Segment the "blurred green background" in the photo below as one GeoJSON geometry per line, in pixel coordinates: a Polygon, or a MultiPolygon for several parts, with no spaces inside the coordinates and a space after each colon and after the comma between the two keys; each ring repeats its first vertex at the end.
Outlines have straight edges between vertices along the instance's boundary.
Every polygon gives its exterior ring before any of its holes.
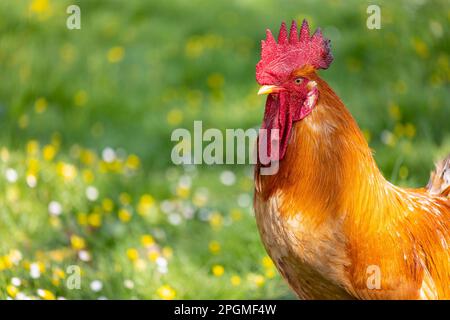
{"type": "Polygon", "coordinates": [[[256,95],[255,65],[259,58],[259,44],[267,27],[277,32],[281,21],[307,18],[313,30],[320,26],[331,42],[335,63],[321,75],[339,95],[356,118],[375,153],[377,162],[387,178],[400,185],[423,186],[436,159],[450,152],[449,35],[450,7],[447,0],[381,1],[282,1],[254,0],[216,1],[196,0],[148,1],[4,0],[0,5],[0,298],[64,298],[175,299],[294,298],[278,275],[260,242],[252,213],[252,166],[173,166],[169,156],[175,143],[170,141],[171,132],[180,126],[192,130],[194,120],[203,120],[203,128],[257,128],[262,118],[264,98],[256,95]],[[379,4],[382,15],[381,30],[369,30],[366,26],[368,4],[379,4]],[[75,3],[81,7],[81,30],[68,30],[66,7],[75,3]],[[71,265],[79,266],[81,274],[81,289],[72,289],[66,284],[73,283],[71,265]]]}

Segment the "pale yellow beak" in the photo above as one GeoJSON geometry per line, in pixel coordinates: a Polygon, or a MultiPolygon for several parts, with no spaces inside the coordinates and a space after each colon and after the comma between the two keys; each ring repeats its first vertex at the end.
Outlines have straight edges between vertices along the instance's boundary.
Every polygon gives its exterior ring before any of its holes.
{"type": "Polygon", "coordinates": [[[258,92],[258,95],[262,95],[266,94],[277,93],[281,91],[284,91],[285,89],[281,87],[274,85],[263,85],[265,86],[261,86],[258,92]]]}

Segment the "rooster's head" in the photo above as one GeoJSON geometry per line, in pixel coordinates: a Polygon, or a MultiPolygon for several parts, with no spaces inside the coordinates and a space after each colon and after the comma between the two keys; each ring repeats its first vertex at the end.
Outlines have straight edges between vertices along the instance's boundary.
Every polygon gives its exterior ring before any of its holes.
{"type": "Polygon", "coordinates": [[[272,141],[270,139],[272,129],[278,129],[279,141],[278,159],[271,160],[280,160],[284,157],[293,123],[302,119],[311,113],[317,102],[319,93],[316,82],[309,77],[318,69],[327,69],[333,60],[330,50],[329,40],[324,39],[319,28],[311,37],[308,24],[304,19],[299,36],[297,30],[297,23],[293,21],[288,35],[285,23],[282,23],[277,43],[269,29],[265,40],[262,41],[261,59],[256,66],[256,80],[262,86],[257,94],[268,94],[262,128],[269,130],[267,145],[267,150],[270,154],[272,141]]]}

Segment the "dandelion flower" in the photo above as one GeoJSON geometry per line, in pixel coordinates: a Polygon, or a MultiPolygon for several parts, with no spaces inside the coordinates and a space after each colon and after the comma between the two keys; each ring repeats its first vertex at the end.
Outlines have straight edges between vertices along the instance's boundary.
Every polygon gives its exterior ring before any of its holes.
{"type": "Polygon", "coordinates": [[[221,277],[224,273],[225,271],[223,266],[221,265],[214,265],[212,268],[212,272],[214,276],[219,277],[221,277]]]}
{"type": "Polygon", "coordinates": [[[171,248],[167,246],[163,248],[162,251],[163,256],[167,258],[168,259],[169,259],[173,256],[173,252],[172,248],[171,248]]]}
{"type": "Polygon", "coordinates": [[[155,242],[153,237],[152,236],[147,234],[148,235],[143,235],[141,238],[141,244],[146,247],[154,245],[155,242]]]}
{"type": "Polygon", "coordinates": [[[84,181],[84,182],[88,183],[92,183],[95,179],[95,177],[92,171],[88,169],[84,169],[82,172],[82,177],[84,181]]]}
{"type": "Polygon", "coordinates": [[[172,126],[175,126],[180,124],[183,120],[183,112],[179,109],[173,109],[169,111],[167,115],[167,123],[172,126]]]}
{"type": "Polygon", "coordinates": [[[107,198],[104,198],[102,202],[102,206],[103,210],[107,212],[111,212],[114,208],[114,203],[111,199],[107,198]]]}
{"type": "Polygon", "coordinates": [[[173,288],[168,285],[164,285],[157,289],[157,293],[160,298],[164,300],[173,300],[176,296],[176,292],[173,288]]]}
{"type": "Polygon", "coordinates": [[[234,286],[239,286],[241,283],[241,278],[239,276],[235,275],[233,275],[230,279],[231,284],[234,286]]]}
{"type": "Polygon", "coordinates": [[[154,207],[155,202],[153,197],[152,196],[148,194],[144,194],[143,197],[142,195],[137,206],[137,211],[139,215],[144,216],[149,215],[154,207]]]}
{"type": "Polygon", "coordinates": [[[160,255],[158,251],[154,250],[153,250],[148,253],[148,259],[153,262],[157,262],[156,261],[159,257],[160,255]]]}
{"type": "Polygon", "coordinates": [[[274,266],[273,262],[270,257],[266,256],[262,259],[262,264],[264,268],[272,268],[274,266]]]}
{"type": "Polygon", "coordinates": [[[233,221],[238,221],[242,219],[242,213],[240,209],[235,209],[231,210],[231,217],[233,221]]]}
{"type": "Polygon", "coordinates": [[[126,253],[127,256],[129,260],[134,261],[136,261],[139,257],[139,253],[136,249],[132,248],[129,248],[126,253]]]}
{"type": "Polygon", "coordinates": [[[254,283],[257,287],[261,287],[265,284],[265,280],[264,276],[257,274],[252,274],[249,276],[249,280],[254,283]]]}
{"type": "Polygon", "coordinates": [[[46,99],[42,97],[37,99],[34,106],[35,108],[36,113],[43,113],[47,109],[48,103],[46,99]]]}
{"type": "Polygon", "coordinates": [[[119,219],[123,222],[129,222],[132,216],[131,212],[128,210],[123,208],[119,210],[118,215],[119,219]]]}
{"type": "Polygon", "coordinates": [[[142,259],[137,259],[134,263],[135,266],[138,271],[144,271],[146,269],[147,265],[146,261],[142,259]]]}
{"type": "Polygon", "coordinates": [[[57,172],[64,180],[69,182],[75,179],[75,178],[77,174],[77,170],[75,166],[63,162],[59,162],[57,165],[57,172]]]}
{"type": "Polygon", "coordinates": [[[45,300],[55,300],[56,298],[54,294],[51,291],[43,289],[38,289],[37,292],[39,297],[40,297],[45,300]]]}
{"type": "Polygon", "coordinates": [[[119,196],[119,201],[124,205],[129,205],[131,202],[131,197],[128,193],[124,192],[122,192],[119,196]]]}
{"type": "Polygon", "coordinates": [[[131,155],[129,155],[126,160],[126,165],[129,169],[134,170],[138,169],[140,166],[140,160],[138,156],[133,154],[131,155]]]}
{"type": "Polygon", "coordinates": [[[77,220],[78,224],[82,226],[86,226],[88,223],[88,215],[85,213],[78,213],[77,216],[77,220]]]}
{"type": "Polygon", "coordinates": [[[84,249],[86,245],[85,240],[81,237],[76,235],[72,235],[70,239],[71,244],[72,248],[76,250],[80,250],[84,249]]]}
{"type": "Polygon", "coordinates": [[[85,90],[78,90],[74,96],[74,103],[75,105],[80,107],[85,105],[88,99],[88,96],[85,90]]]}
{"type": "Polygon", "coordinates": [[[274,278],[276,274],[274,269],[272,268],[268,269],[265,272],[265,276],[270,279],[274,278]]]}
{"type": "Polygon", "coordinates": [[[220,252],[221,248],[220,243],[216,241],[211,241],[209,244],[209,251],[214,254],[218,254],[220,252]]]}
{"type": "Polygon", "coordinates": [[[124,48],[120,46],[117,46],[110,49],[107,54],[107,60],[111,63],[117,63],[121,61],[124,58],[125,52],[124,48]]]}
{"type": "Polygon", "coordinates": [[[9,296],[14,299],[18,293],[19,291],[17,287],[13,285],[9,285],[6,287],[6,291],[9,296]]]}
{"type": "Polygon", "coordinates": [[[217,230],[221,228],[223,224],[223,219],[222,215],[218,212],[213,212],[209,218],[210,226],[211,224],[212,228],[217,230]]]}
{"type": "Polygon", "coordinates": [[[98,213],[93,213],[88,216],[88,221],[89,225],[95,228],[96,228],[100,227],[102,223],[102,219],[100,214],[98,213]]]}

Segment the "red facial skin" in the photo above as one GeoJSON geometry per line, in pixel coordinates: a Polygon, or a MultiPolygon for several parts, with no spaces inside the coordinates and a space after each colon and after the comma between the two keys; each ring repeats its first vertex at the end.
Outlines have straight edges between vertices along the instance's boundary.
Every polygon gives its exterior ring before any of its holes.
{"type": "Polygon", "coordinates": [[[268,130],[267,135],[267,153],[271,156],[272,142],[270,138],[272,129],[279,129],[279,152],[272,155],[271,160],[276,161],[283,159],[287,148],[293,123],[302,119],[308,115],[312,111],[313,105],[306,104],[309,90],[307,86],[309,79],[292,75],[276,84],[276,85],[282,88],[282,91],[269,94],[266,103],[262,128],[268,130]]]}

